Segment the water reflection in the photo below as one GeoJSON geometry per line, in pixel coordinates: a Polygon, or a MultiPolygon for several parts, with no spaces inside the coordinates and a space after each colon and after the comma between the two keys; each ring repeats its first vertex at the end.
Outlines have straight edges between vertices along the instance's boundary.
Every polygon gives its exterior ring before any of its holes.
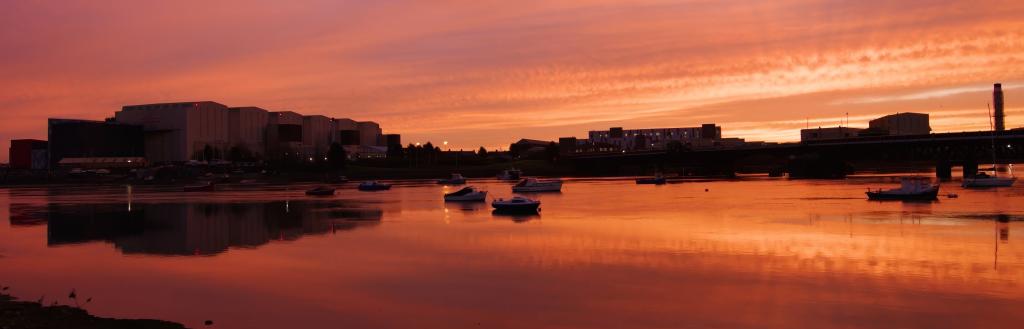
{"type": "Polygon", "coordinates": [[[177,255],[215,255],[233,248],[250,248],[266,244],[272,241],[291,241],[306,235],[324,234],[377,225],[383,216],[383,210],[374,208],[359,208],[340,202],[283,201],[258,203],[172,203],[134,204],[130,211],[124,204],[48,204],[45,211],[21,209],[12,205],[11,223],[47,223],[47,245],[54,246],[99,241],[111,242],[117,249],[126,254],[177,255]]]}

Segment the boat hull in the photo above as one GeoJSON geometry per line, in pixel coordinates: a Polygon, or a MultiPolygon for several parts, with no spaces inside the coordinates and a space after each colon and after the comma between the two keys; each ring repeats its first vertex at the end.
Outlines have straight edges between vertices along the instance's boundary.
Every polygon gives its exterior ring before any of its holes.
{"type": "Polygon", "coordinates": [[[548,192],[561,192],[562,182],[544,182],[531,185],[515,186],[512,187],[512,191],[518,193],[525,193],[548,192]]]}
{"type": "Polygon", "coordinates": [[[540,203],[535,204],[491,204],[495,212],[503,213],[526,214],[535,213],[539,212],[540,203]]]}
{"type": "Polygon", "coordinates": [[[364,191],[381,191],[388,190],[392,187],[389,185],[376,185],[370,186],[360,185],[357,190],[364,191]]]}
{"type": "Polygon", "coordinates": [[[335,189],[321,189],[317,190],[308,190],[304,193],[309,196],[330,196],[334,195],[335,191],[335,189]]]}
{"type": "Polygon", "coordinates": [[[666,183],[666,179],[664,178],[639,178],[641,179],[636,179],[636,184],[645,185],[661,185],[666,183]]]}
{"type": "Polygon", "coordinates": [[[199,186],[185,186],[183,189],[184,192],[204,192],[215,191],[215,186],[211,184],[207,185],[199,186]]]}
{"type": "Polygon", "coordinates": [[[1000,187],[1008,187],[1012,186],[1015,182],[1016,178],[965,178],[961,187],[970,188],[1000,187]]]}
{"type": "Polygon", "coordinates": [[[919,193],[891,193],[870,191],[866,192],[869,200],[884,201],[929,201],[936,200],[939,192],[938,188],[933,190],[919,193]]]}
{"type": "Polygon", "coordinates": [[[474,193],[476,194],[471,194],[459,196],[445,196],[443,201],[450,202],[482,202],[486,200],[486,193],[474,193]]]}
{"type": "Polygon", "coordinates": [[[461,185],[466,183],[466,179],[441,179],[443,180],[438,180],[437,183],[443,185],[461,185]]]}

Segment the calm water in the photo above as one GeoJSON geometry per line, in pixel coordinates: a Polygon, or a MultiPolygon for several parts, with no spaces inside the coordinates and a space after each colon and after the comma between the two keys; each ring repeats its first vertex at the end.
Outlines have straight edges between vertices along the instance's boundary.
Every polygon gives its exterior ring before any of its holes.
{"type": "MultiPolygon", "coordinates": [[[[21,299],[59,298],[62,304],[73,287],[82,298],[93,297],[87,309],[102,316],[160,318],[202,328],[202,320],[213,320],[216,328],[480,328],[670,328],[825,327],[944,328],[1024,327],[1024,188],[966,191],[956,182],[944,183],[942,194],[957,193],[960,197],[931,203],[869,202],[863,196],[864,189],[898,184],[892,177],[861,177],[840,181],[795,181],[761,178],[638,186],[630,180],[569,180],[560,194],[541,194],[543,214],[529,218],[493,215],[486,204],[464,205],[442,203],[443,187],[424,183],[399,183],[391,192],[359,193],[350,186],[332,198],[305,197],[300,186],[232,187],[217,193],[183,193],[149,187],[126,187],[0,189],[0,220],[0,251],[0,283],[21,299]]],[[[493,181],[470,182],[498,197],[510,197],[510,184],[493,181]]]]}

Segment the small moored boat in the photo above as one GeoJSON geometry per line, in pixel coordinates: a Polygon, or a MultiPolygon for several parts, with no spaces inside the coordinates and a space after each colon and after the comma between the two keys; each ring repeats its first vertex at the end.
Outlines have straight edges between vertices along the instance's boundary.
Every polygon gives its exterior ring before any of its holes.
{"type": "Polygon", "coordinates": [[[1005,177],[991,176],[984,172],[979,172],[973,177],[963,178],[962,187],[969,188],[999,187],[1010,187],[1015,183],[1016,179],[1015,177],[1005,177]]]}
{"type": "Polygon", "coordinates": [[[375,181],[364,181],[357,186],[360,191],[377,191],[388,190],[391,188],[391,184],[388,184],[375,181]]]}
{"type": "Polygon", "coordinates": [[[207,183],[200,185],[183,186],[183,191],[185,192],[198,192],[211,191],[215,191],[215,184],[212,182],[207,182],[207,183]]]}
{"type": "Polygon", "coordinates": [[[466,178],[462,176],[463,175],[457,173],[453,173],[450,178],[445,179],[441,179],[437,181],[438,184],[449,185],[461,185],[466,183],[466,178]]]}
{"type": "Polygon", "coordinates": [[[503,171],[497,175],[497,179],[502,180],[519,180],[521,177],[522,172],[519,170],[512,168],[514,169],[509,169],[503,171]]]}
{"type": "Polygon", "coordinates": [[[540,201],[521,197],[514,197],[508,200],[503,199],[499,199],[492,202],[492,206],[497,212],[514,213],[535,213],[539,211],[540,201]]]}
{"type": "Polygon", "coordinates": [[[485,201],[487,195],[487,191],[479,190],[471,186],[467,186],[455,192],[444,194],[444,201],[455,202],[478,202],[485,201]]]}
{"type": "Polygon", "coordinates": [[[560,192],[562,185],[562,180],[550,180],[542,181],[535,178],[526,178],[521,181],[512,187],[512,191],[517,193],[532,192],[560,192]]]}
{"type": "Polygon", "coordinates": [[[324,186],[318,186],[311,189],[305,191],[305,195],[316,196],[329,196],[333,195],[336,189],[332,187],[324,186]]]}
{"type": "Polygon", "coordinates": [[[660,185],[665,184],[667,180],[664,176],[659,173],[653,177],[637,178],[636,180],[636,184],[647,184],[660,185]]]}
{"type": "Polygon", "coordinates": [[[885,190],[878,189],[874,191],[870,190],[866,192],[869,200],[912,200],[925,201],[936,200],[939,190],[939,184],[933,184],[929,178],[923,177],[907,177],[901,179],[901,184],[900,188],[885,190]]]}

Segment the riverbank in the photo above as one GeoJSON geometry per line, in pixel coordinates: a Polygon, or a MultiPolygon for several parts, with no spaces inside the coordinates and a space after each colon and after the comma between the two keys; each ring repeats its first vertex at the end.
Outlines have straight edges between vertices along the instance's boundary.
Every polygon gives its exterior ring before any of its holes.
{"type": "Polygon", "coordinates": [[[0,294],[0,328],[7,329],[41,329],[45,328],[114,329],[128,328],[139,329],[185,329],[183,325],[167,321],[144,319],[117,319],[97,317],[90,314],[82,309],[64,305],[54,306],[44,306],[35,302],[19,301],[8,295],[0,294]]]}
{"type": "Polygon", "coordinates": [[[342,169],[333,170],[323,169],[306,169],[284,170],[269,168],[264,172],[263,168],[249,169],[245,172],[218,168],[189,167],[166,170],[172,174],[158,176],[152,180],[143,180],[130,173],[93,174],[85,175],[49,175],[44,172],[22,173],[11,175],[0,175],[0,186],[65,185],[121,185],[126,184],[139,185],[154,184],[159,185],[188,184],[211,180],[221,183],[229,183],[245,181],[271,183],[287,183],[332,181],[343,175],[351,180],[439,179],[448,177],[453,173],[459,173],[468,178],[492,178],[502,171],[513,168],[521,170],[526,176],[541,177],[571,177],[578,174],[571,165],[553,163],[542,160],[522,160],[510,162],[458,166],[454,165],[436,165],[417,167],[376,166],[363,164],[350,164],[342,169]]]}

